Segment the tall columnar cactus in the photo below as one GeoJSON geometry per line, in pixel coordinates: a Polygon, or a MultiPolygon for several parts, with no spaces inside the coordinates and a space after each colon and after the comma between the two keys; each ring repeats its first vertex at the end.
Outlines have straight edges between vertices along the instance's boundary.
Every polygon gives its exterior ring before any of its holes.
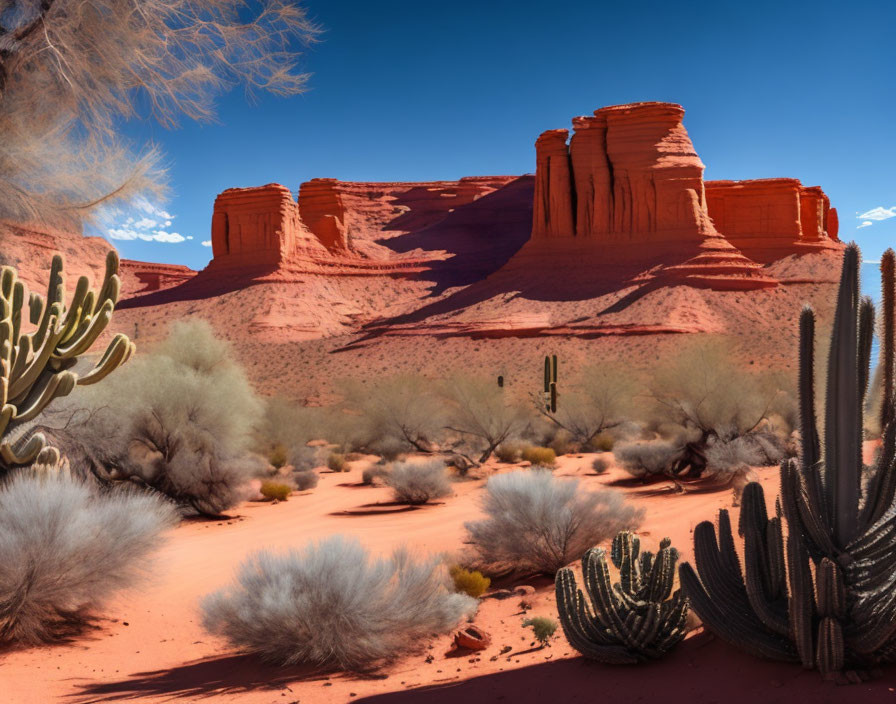
{"type": "Polygon", "coordinates": [[[544,363],[544,383],[543,390],[544,394],[545,410],[550,413],[556,413],[557,407],[557,403],[558,359],[556,354],[551,356],[545,356],[544,363]]]}
{"type": "Polygon", "coordinates": [[[742,570],[726,510],[719,513],[718,532],[710,522],[699,523],[694,534],[697,573],[688,563],[680,566],[681,583],[699,617],[720,637],[759,656],[801,662],[805,668],[818,668],[827,679],[857,679],[879,663],[896,661],[896,424],[893,420],[894,291],[893,252],[885,254],[883,266],[883,318],[881,353],[885,383],[882,401],[886,420],[881,447],[872,467],[862,465],[863,400],[867,392],[874,310],[870,301],[859,296],[859,249],[852,244],[845,252],[829,356],[823,440],[816,420],[814,366],[815,314],[808,308],[801,315],[799,382],[802,446],[799,463],[789,459],[781,467],[781,497],[771,518],[767,514],[762,487],[754,482],[745,488],[739,530],[744,542],[744,561],[742,570]],[[788,528],[785,542],[782,518],[788,528]]]}
{"type": "Polygon", "coordinates": [[[108,325],[119,295],[118,258],[114,251],[107,256],[105,277],[98,293],[90,289],[87,277],[80,277],[68,307],[64,303],[63,259],[58,255],[53,258],[46,298],[34,293],[29,295],[12,267],[4,267],[0,273],[0,470],[35,462],[53,464],[58,458],[56,451],[47,447],[45,438],[39,434],[15,439],[16,429],[37,417],[51,401],[69,394],[75,386],[97,383],[126,361],[134,351],[134,346],[125,335],[116,335],[92,371],[81,377],[72,370],[80,356],[86,353],[108,325]],[[23,325],[26,305],[32,331],[26,332],[23,325]]]}
{"type": "Polygon", "coordinates": [[[686,633],[688,602],[680,590],[673,591],[678,552],[664,539],[656,556],[650,552],[640,553],[640,541],[633,533],[624,530],[613,539],[610,557],[619,574],[619,583],[612,584],[605,551],[599,547],[589,550],[582,559],[582,574],[588,600],[577,586],[573,571],[568,568],[561,569],[556,576],[556,598],[562,627],[569,643],[586,657],[610,664],[632,664],[660,657],[680,642],[686,633]]]}

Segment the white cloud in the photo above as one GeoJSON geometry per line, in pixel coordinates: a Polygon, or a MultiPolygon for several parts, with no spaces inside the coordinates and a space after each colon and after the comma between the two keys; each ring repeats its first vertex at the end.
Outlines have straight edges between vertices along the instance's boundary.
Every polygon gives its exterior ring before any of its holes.
{"type": "Polygon", "coordinates": [[[890,208],[886,208],[878,206],[861,214],[857,215],[857,218],[863,220],[880,221],[895,217],[896,217],[896,205],[890,208]]]}
{"type": "Polygon", "coordinates": [[[209,247],[213,246],[211,240],[206,240],[201,242],[202,246],[209,247]]]}
{"type": "Polygon", "coordinates": [[[860,229],[873,225],[873,221],[866,220],[864,221],[858,225],[856,229],[860,229]]]}
{"type": "Polygon", "coordinates": [[[120,207],[110,208],[101,213],[99,220],[101,233],[113,240],[138,240],[174,244],[180,243],[194,238],[169,230],[175,216],[141,196],[133,202],[130,207],[120,207]]]}

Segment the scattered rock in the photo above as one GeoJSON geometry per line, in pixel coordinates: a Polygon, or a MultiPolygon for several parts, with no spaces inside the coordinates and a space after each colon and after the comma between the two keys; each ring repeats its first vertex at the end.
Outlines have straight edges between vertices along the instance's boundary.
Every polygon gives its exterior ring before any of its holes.
{"type": "Polygon", "coordinates": [[[536,591],[535,588],[529,585],[520,585],[513,588],[513,594],[517,596],[529,596],[534,595],[536,591]]]}
{"type": "Polygon", "coordinates": [[[513,592],[507,589],[499,589],[488,593],[481,598],[486,599],[495,599],[502,600],[510,598],[514,595],[513,592]]]}
{"type": "Polygon", "coordinates": [[[456,646],[465,648],[476,651],[486,649],[491,643],[491,636],[483,630],[474,625],[470,625],[454,633],[454,642],[456,646]]]}

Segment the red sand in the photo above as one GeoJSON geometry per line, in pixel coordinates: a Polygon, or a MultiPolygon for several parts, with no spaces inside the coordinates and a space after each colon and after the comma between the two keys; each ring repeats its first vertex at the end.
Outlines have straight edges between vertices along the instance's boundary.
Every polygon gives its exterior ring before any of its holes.
{"type": "MultiPolygon", "coordinates": [[[[229,582],[238,563],[250,552],[263,547],[285,548],[335,533],[353,534],[374,551],[384,552],[408,539],[421,552],[462,550],[463,522],[477,517],[482,480],[455,483],[455,495],[438,504],[414,509],[388,505],[389,490],[358,485],[364,462],[356,462],[348,474],[323,473],[318,488],[278,504],[248,502],[232,512],[234,519],[221,522],[190,521],[176,528],[154,562],[151,579],[138,590],[115,600],[96,627],[69,644],[4,652],[0,657],[3,703],[38,704],[53,702],[169,701],[310,704],[347,701],[452,702],[542,702],[546,700],[628,702],[660,698],[675,702],[896,702],[896,670],[890,669],[871,683],[842,687],[823,682],[817,673],[804,671],[797,665],[763,662],[737,651],[698,629],[676,651],[660,662],[634,667],[608,667],[585,661],[568,646],[561,633],[549,648],[535,649],[530,631],[523,628],[518,598],[483,601],[475,622],[493,635],[492,645],[480,654],[450,654],[450,636],[435,639],[430,650],[406,656],[371,678],[261,665],[254,657],[233,653],[223,642],[206,634],[198,623],[198,599],[229,582]],[[513,647],[508,654],[498,655],[505,646],[513,647]]],[[[694,525],[731,503],[731,491],[678,494],[665,484],[622,487],[630,499],[648,510],[641,534],[648,549],[667,534],[688,559],[694,525]]],[[[608,484],[625,477],[618,469],[598,478],[590,472],[592,455],[561,457],[557,475],[579,475],[587,485],[608,484]]],[[[540,578],[500,586],[528,583],[538,588],[530,614],[556,616],[551,582],[540,578]]],[[[777,471],[769,468],[758,472],[771,495],[777,490],[777,471]]]]}

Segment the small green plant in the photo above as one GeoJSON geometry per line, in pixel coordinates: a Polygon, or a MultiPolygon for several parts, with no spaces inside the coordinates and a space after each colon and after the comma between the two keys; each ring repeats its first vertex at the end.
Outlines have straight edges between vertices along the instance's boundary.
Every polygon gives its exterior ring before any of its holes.
{"type": "Polygon", "coordinates": [[[267,457],[268,461],[274,468],[279,469],[285,466],[288,461],[288,449],[282,444],[277,444],[270,449],[267,457]]]}
{"type": "Polygon", "coordinates": [[[548,617],[538,616],[524,620],[522,625],[525,627],[530,627],[541,647],[548,646],[551,639],[555,633],[559,623],[548,617]]]}
{"type": "Polygon", "coordinates": [[[263,497],[269,500],[286,501],[292,491],[292,487],[287,484],[269,480],[261,482],[260,492],[263,497]]]}
{"type": "Polygon", "coordinates": [[[604,456],[599,456],[593,460],[592,464],[592,468],[596,474],[600,475],[605,474],[609,469],[612,463],[604,456]]]}
{"type": "Polygon", "coordinates": [[[491,582],[490,578],[484,576],[481,572],[468,570],[458,565],[453,565],[449,570],[450,575],[454,581],[455,591],[464,593],[474,598],[478,598],[487,591],[490,586],[491,582]]]}
{"type": "Polygon", "coordinates": [[[520,458],[522,448],[518,443],[510,442],[505,442],[498,446],[495,451],[495,455],[500,462],[510,464],[518,462],[520,458]]]}
{"type": "Polygon", "coordinates": [[[327,467],[334,472],[344,472],[349,470],[348,463],[344,455],[339,453],[331,453],[327,460],[327,467]]]}
{"type": "Polygon", "coordinates": [[[521,452],[521,460],[530,462],[534,466],[554,467],[556,463],[556,452],[551,448],[530,445],[523,448],[521,452]]]}

